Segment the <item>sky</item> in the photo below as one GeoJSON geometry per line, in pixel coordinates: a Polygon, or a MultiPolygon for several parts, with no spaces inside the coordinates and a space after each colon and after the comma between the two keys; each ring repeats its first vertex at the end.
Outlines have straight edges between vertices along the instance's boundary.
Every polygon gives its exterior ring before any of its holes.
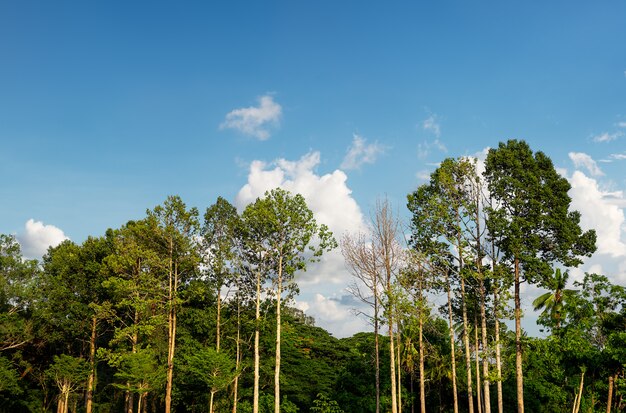
{"type": "MultiPolygon", "coordinates": [[[[579,268],[571,270],[572,280],[580,280],[585,271],[605,274],[615,283],[626,285],[626,24],[626,3],[622,1],[505,1],[410,1],[376,2],[358,1],[104,2],[30,1],[0,2],[0,233],[15,234],[27,257],[41,257],[48,247],[68,238],[78,243],[137,218],[175,193],[202,212],[221,195],[241,209],[267,190],[278,186],[304,195],[319,222],[328,224],[337,237],[364,229],[377,199],[386,197],[406,220],[406,195],[428,180],[429,175],[445,157],[484,156],[486,150],[508,139],[523,139],[536,151],[544,151],[571,184],[572,208],[581,211],[581,226],[598,232],[598,251],[579,268]]],[[[350,310],[357,304],[345,289],[351,279],[338,250],[297,278],[302,290],[295,304],[339,338],[369,327],[350,310]]],[[[526,308],[542,290],[526,286],[522,305],[526,308]]],[[[525,328],[537,331],[531,310],[525,328]]]]}

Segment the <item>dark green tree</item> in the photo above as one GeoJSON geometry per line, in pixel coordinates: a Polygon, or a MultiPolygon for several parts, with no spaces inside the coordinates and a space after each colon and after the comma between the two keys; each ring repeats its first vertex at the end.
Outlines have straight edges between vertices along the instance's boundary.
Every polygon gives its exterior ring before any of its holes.
{"type": "Polygon", "coordinates": [[[506,143],[500,143],[498,148],[489,150],[485,163],[485,176],[491,196],[495,203],[488,211],[487,225],[496,243],[513,269],[516,336],[517,413],[524,413],[522,357],[520,284],[524,281],[542,285],[552,272],[552,263],[560,263],[567,267],[576,266],[582,262],[580,256],[588,256],[595,251],[595,231],[583,232],[579,225],[580,212],[569,210],[571,199],[568,195],[570,187],[568,181],[557,173],[550,159],[542,152],[533,152],[525,141],[510,140],[506,143]]]}

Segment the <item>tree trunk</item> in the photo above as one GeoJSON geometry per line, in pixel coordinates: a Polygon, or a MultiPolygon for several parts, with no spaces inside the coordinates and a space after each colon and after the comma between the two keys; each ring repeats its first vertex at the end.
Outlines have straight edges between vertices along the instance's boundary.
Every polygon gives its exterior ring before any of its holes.
{"type": "Polygon", "coordinates": [[[213,413],[214,409],[213,408],[215,391],[210,391],[209,406],[209,413],[213,413]]]}
{"type": "Polygon", "coordinates": [[[92,317],[92,321],[90,343],[90,354],[89,359],[90,367],[90,371],[87,384],[86,397],[86,404],[85,408],[86,413],[92,413],[93,395],[94,386],[96,370],[95,367],[96,340],[97,336],[97,318],[95,314],[92,317]]]}
{"type": "Polygon", "coordinates": [[[142,405],[144,397],[144,393],[140,393],[138,399],[138,407],[137,409],[138,413],[141,413],[142,411],[142,405]]]}
{"type": "Polygon", "coordinates": [[[276,344],[275,367],[275,375],[274,379],[275,391],[275,401],[274,405],[275,409],[275,413],[280,413],[280,376],[281,346],[281,308],[282,280],[282,255],[279,259],[276,306],[276,344]]]}
{"type": "Polygon", "coordinates": [[[423,328],[422,304],[421,295],[421,285],[420,288],[420,311],[418,323],[419,323],[419,338],[418,336],[419,344],[419,360],[420,382],[420,409],[421,413],[426,413],[425,394],[425,372],[424,363],[423,328]]]}
{"type": "Polygon", "coordinates": [[[499,318],[498,308],[499,304],[499,299],[497,286],[494,290],[494,301],[495,323],[495,343],[496,359],[497,381],[498,413],[503,413],[503,401],[502,378],[501,355],[500,339],[499,318]]]}
{"type": "Polygon", "coordinates": [[[473,397],[472,378],[471,356],[470,352],[469,337],[466,302],[465,287],[464,280],[462,274],[460,278],[461,280],[462,304],[463,330],[465,350],[465,354],[467,374],[467,389],[468,399],[469,413],[474,413],[473,397]]]}
{"type": "Polygon", "coordinates": [[[479,352],[478,327],[478,322],[475,314],[474,319],[475,351],[475,362],[476,376],[477,398],[477,409],[478,413],[482,413],[482,398],[480,382],[481,383],[480,375],[479,352]]]}
{"type": "Polygon", "coordinates": [[[517,257],[515,257],[514,264],[514,303],[515,307],[514,312],[515,319],[516,349],[516,378],[517,400],[517,409],[518,413],[524,413],[523,382],[522,359],[521,327],[521,313],[520,290],[520,274],[519,261],[517,257]]]}
{"type": "Polygon", "coordinates": [[[398,411],[400,413],[402,412],[402,387],[401,382],[402,384],[401,367],[401,347],[400,326],[397,320],[396,345],[396,350],[397,360],[396,364],[397,368],[397,381],[398,411]]]}
{"type": "Polygon", "coordinates": [[[388,318],[389,332],[390,364],[391,393],[392,404],[391,413],[397,413],[397,392],[396,383],[395,360],[395,355],[393,327],[394,323],[392,314],[393,310],[391,284],[390,278],[390,274],[388,274],[387,283],[388,294],[389,300],[389,313],[388,318]]]}
{"type": "MultiPolygon", "coordinates": [[[[241,310],[239,292],[238,288],[237,299],[237,324],[236,347],[236,369],[239,373],[241,359],[240,344],[240,332],[241,316],[240,314],[241,310]]],[[[237,413],[238,395],[238,382],[239,374],[238,372],[234,379],[233,384],[233,406],[232,413],[237,413]]]]}
{"type": "Polygon", "coordinates": [[[608,396],[606,413],[611,413],[613,389],[614,377],[613,375],[610,375],[608,379],[608,396]]]}
{"type": "Polygon", "coordinates": [[[217,310],[216,331],[216,352],[220,352],[220,346],[221,330],[220,332],[221,324],[221,285],[217,290],[217,310]]]}
{"type": "MultiPolygon", "coordinates": [[[[171,400],[173,381],[174,355],[175,351],[176,325],[177,320],[176,315],[176,304],[178,281],[178,271],[177,264],[172,262],[172,259],[170,258],[170,277],[169,287],[170,291],[169,296],[169,303],[170,305],[168,317],[169,326],[167,369],[167,379],[165,401],[165,413],[171,413],[171,400]]],[[[170,239],[170,257],[173,255],[173,249],[172,242],[170,239]]]]}
{"type": "MultiPolygon", "coordinates": [[[[378,311],[379,313],[378,295],[376,291],[374,293],[374,321],[375,343],[375,371],[376,393],[376,413],[380,413],[380,371],[379,348],[379,328],[378,311]]],[[[377,286],[377,280],[375,280],[374,285],[377,286]]]]}
{"type": "Polygon", "coordinates": [[[452,375],[453,397],[453,412],[458,413],[458,400],[457,391],[456,372],[455,349],[455,337],[453,321],[453,317],[451,301],[451,290],[448,271],[447,273],[447,269],[445,275],[445,280],[447,288],[447,300],[449,320],[449,329],[450,339],[451,353],[452,375]]]}
{"type": "Polygon", "coordinates": [[[585,372],[584,369],[581,373],[581,377],[580,382],[578,394],[577,393],[574,402],[573,413],[577,413],[579,412],[583,389],[584,377],[585,372]]]}
{"type": "Polygon", "coordinates": [[[253,413],[258,413],[259,409],[259,337],[260,333],[259,329],[260,317],[260,299],[261,287],[260,272],[257,272],[256,299],[255,331],[254,356],[254,379],[253,402],[253,413]]]}

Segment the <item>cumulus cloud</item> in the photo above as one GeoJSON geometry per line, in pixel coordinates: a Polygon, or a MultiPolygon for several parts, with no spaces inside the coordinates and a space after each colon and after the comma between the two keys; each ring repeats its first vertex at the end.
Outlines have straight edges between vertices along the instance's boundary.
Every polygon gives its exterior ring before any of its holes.
{"type": "Polygon", "coordinates": [[[267,140],[270,136],[269,128],[278,126],[282,113],[282,107],[274,101],[272,96],[268,95],[263,95],[258,100],[259,105],[255,107],[240,108],[233,110],[227,114],[224,122],[220,125],[220,129],[234,129],[247,135],[252,136],[260,140],[267,140]]]}
{"type": "MultiPolygon", "coordinates": [[[[355,316],[356,313],[350,305],[362,305],[362,303],[349,300],[349,303],[342,303],[345,296],[340,298],[328,297],[322,294],[316,293],[308,300],[304,301],[298,300],[295,306],[308,314],[315,314],[316,323],[323,326],[335,336],[339,338],[350,337],[358,332],[371,330],[372,328],[364,318],[355,316]]],[[[368,311],[365,307],[363,310],[368,311]]]]}
{"type": "MultiPolygon", "coordinates": [[[[318,223],[326,224],[338,240],[346,233],[353,233],[366,230],[364,217],[347,184],[347,176],[341,169],[325,174],[317,174],[316,169],[320,162],[320,152],[311,152],[295,161],[279,159],[272,162],[254,161],[250,164],[247,182],[236,195],[235,204],[240,210],[250,203],[263,196],[266,191],[279,187],[294,193],[299,193],[305,198],[318,223]]],[[[302,286],[302,294],[297,301],[301,309],[318,320],[319,324],[335,334],[343,336],[342,322],[329,316],[328,310],[332,305],[338,317],[349,320],[352,308],[340,302],[332,302],[325,298],[345,291],[351,276],[346,268],[340,251],[336,249],[324,255],[320,261],[309,265],[306,272],[297,274],[297,283],[302,286]]]]}
{"type": "Polygon", "coordinates": [[[343,169],[348,170],[359,169],[364,164],[370,164],[374,163],[379,155],[385,152],[385,146],[376,142],[368,144],[366,139],[354,133],[352,143],[347,152],[340,167],[343,169]]]}
{"type": "Polygon", "coordinates": [[[46,225],[42,222],[29,219],[25,225],[24,231],[18,234],[16,237],[21,246],[23,255],[28,258],[35,259],[39,259],[47,252],[48,248],[56,246],[68,238],[62,230],[52,225],[46,225]]]}
{"type": "Polygon", "coordinates": [[[572,208],[581,212],[581,226],[585,229],[595,229],[597,233],[597,254],[607,255],[611,257],[626,257],[626,243],[624,233],[625,218],[623,209],[618,205],[621,200],[615,198],[624,195],[619,192],[611,192],[603,191],[596,180],[587,176],[580,171],[575,171],[570,179],[571,189],[569,193],[572,199],[572,208]]]}
{"type": "Polygon", "coordinates": [[[618,131],[618,132],[611,133],[605,132],[601,134],[592,137],[592,140],[597,143],[601,143],[610,142],[615,140],[623,136],[624,135],[623,133],[618,131]]]}
{"type": "Polygon", "coordinates": [[[623,154],[611,154],[610,157],[613,160],[626,160],[626,153],[621,153],[623,154]]]}
{"type": "Polygon", "coordinates": [[[568,155],[574,164],[576,168],[584,167],[593,176],[603,176],[604,174],[597,165],[597,164],[588,154],[576,152],[570,152],[568,155]]]}

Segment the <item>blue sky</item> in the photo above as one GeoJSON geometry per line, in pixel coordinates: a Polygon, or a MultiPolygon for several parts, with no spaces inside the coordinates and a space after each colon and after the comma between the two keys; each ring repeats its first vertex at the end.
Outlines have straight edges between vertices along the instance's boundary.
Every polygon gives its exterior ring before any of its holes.
{"type": "MultiPolygon", "coordinates": [[[[359,228],[377,198],[386,195],[403,212],[405,198],[444,157],[476,154],[509,138],[526,139],[533,149],[545,151],[575,186],[572,195],[586,226],[599,226],[604,244],[584,269],[600,269],[619,282],[626,282],[626,239],[624,226],[626,153],[626,4],[622,1],[486,2],[366,2],[358,1],[210,2],[23,2],[0,3],[0,232],[15,234],[34,251],[65,236],[78,242],[137,217],[172,194],[179,194],[188,204],[204,210],[220,195],[243,204],[270,183],[308,191],[320,215],[338,223],[336,231],[359,228]],[[353,224],[348,217],[328,217],[337,210],[354,212],[353,224]]],[[[345,274],[328,279],[313,272],[301,301],[324,325],[338,332],[346,318],[331,321],[332,305],[348,306],[344,291],[345,274]]]]}

